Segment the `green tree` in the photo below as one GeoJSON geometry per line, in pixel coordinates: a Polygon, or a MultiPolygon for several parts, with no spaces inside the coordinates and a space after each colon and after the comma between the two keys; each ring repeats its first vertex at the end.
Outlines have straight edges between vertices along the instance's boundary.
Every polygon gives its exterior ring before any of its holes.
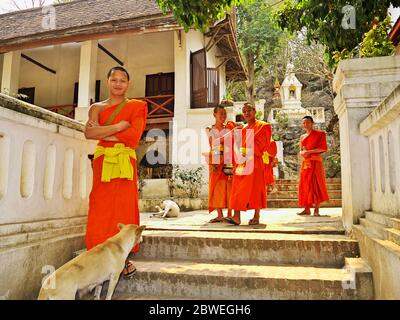
{"type": "Polygon", "coordinates": [[[218,20],[224,18],[226,12],[236,6],[243,4],[250,0],[173,0],[156,0],[159,7],[165,13],[170,11],[174,14],[175,18],[180,25],[184,27],[185,31],[187,31],[191,28],[198,29],[205,32],[209,25],[218,20]]]}
{"type": "Polygon", "coordinates": [[[280,47],[280,40],[287,35],[279,28],[272,13],[272,1],[260,0],[256,0],[245,6],[239,7],[237,11],[238,34],[239,48],[244,57],[247,70],[249,75],[249,79],[246,83],[246,92],[247,100],[254,103],[256,96],[256,91],[255,89],[257,78],[261,70],[267,66],[272,64],[280,47]]]}
{"type": "Polygon", "coordinates": [[[360,44],[365,33],[371,29],[371,25],[376,17],[382,22],[387,16],[387,11],[391,3],[395,7],[400,5],[400,0],[356,0],[352,1],[344,0],[328,0],[324,1],[318,0],[287,0],[279,9],[276,14],[279,25],[291,32],[299,31],[305,28],[306,32],[306,37],[309,42],[315,41],[325,46],[325,58],[332,68],[335,64],[334,55],[340,53],[347,57],[351,56],[350,52],[360,44]],[[346,22],[344,11],[346,5],[350,5],[354,7],[355,26],[349,26],[346,22]]]}

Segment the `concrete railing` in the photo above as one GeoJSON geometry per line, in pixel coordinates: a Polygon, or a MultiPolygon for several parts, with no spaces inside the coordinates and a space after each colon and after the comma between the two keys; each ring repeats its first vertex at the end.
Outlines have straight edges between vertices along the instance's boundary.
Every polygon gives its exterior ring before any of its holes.
{"type": "Polygon", "coordinates": [[[35,297],[45,273],[60,266],[71,258],[73,252],[84,247],[83,239],[87,217],[88,197],[92,182],[92,171],[87,155],[95,150],[95,142],[87,141],[83,134],[83,124],[76,121],[4,95],[0,95],[0,268],[2,276],[0,278],[0,296],[6,299],[29,299],[35,297]]]}
{"type": "Polygon", "coordinates": [[[400,217],[400,118],[400,84],[393,92],[378,105],[360,125],[360,133],[369,138],[369,145],[370,175],[371,177],[371,208],[373,211],[380,212],[400,217]]]}
{"type": "MultiPolygon", "coordinates": [[[[398,147],[398,132],[395,128],[397,123],[392,114],[396,112],[386,110],[390,103],[393,110],[398,110],[393,100],[398,99],[398,86],[400,82],[400,56],[342,60],[337,69],[333,82],[334,89],[337,95],[334,100],[334,107],[339,119],[341,156],[343,219],[346,230],[350,231],[353,224],[358,224],[360,217],[364,216],[365,211],[377,206],[377,195],[381,196],[385,193],[381,206],[382,212],[398,212],[398,201],[392,201],[396,196],[390,194],[390,171],[389,167],[388,142],[390,140],[392,150],[398,147]],[[376,183],[376,191],[372,192],[372,183],[376,183]],[[385,192],[382,187],[378,191],[378,183],[384,185],[385,192]],[[382,116],[386,112],[392,116],[382,116]],[[391,127],[391,135],[391,139],[388,134],[391,127]],[[375,165],[371,166],[373,160],[375,161],[375,165]],[[370,151],[370,147],[375,149],[370,151]]],[[[390,159],[400,159],[391,152],[390,159]]]]}
{"type": "Polygon", "coordinates": [[[275,124],[278,122],[277,119],[279,113],[282,112],[286,114],[291,121],[291,123],[298,125],[298,124],[304,116],[312,116],[315,123],[325,123],[325,113],[323,107],[313,107],[311,108],[294,108],[290,109],[276,108],[272,108],[268,118],[268,122],[275,124]]]}
{"type": "Polygon", "coordinates": [[[400,216],[400,168],[398,164],[400,160],[400,56],[346,60],[340,62],[333,83],[337,95],[334,101],[335,110],[339,118],[341,157],[343,220],[345,228],[358,240],[361,258],[367,262],[373,271],[374,294],[376,299],[400,299],[400,241],[398,223],[400,216]]]}

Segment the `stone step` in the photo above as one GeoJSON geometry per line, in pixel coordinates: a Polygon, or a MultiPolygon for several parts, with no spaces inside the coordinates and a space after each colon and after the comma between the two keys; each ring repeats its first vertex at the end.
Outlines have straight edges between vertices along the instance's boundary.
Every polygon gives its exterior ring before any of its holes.
{"type": "MultiPolygon", "coordinates": [[[[268,199],[298,199],[298,192],[297,190],[295,191],[279,191],[272,193],[268,193],[268,199]]],[[[341,190],[329,190],[328,193],[330,198],[335,199],[341,199],[342,193],[341,195],[341,190]]]]}
{"type": "MultiPolygon", "coordinates": [[[[276,184],[289,184],[294,183],[294,184],[298,183],[298,179],[276,179],[276,184]]],[[[341,184],[341,178],[327,178],[325,179],[327,184],[341,184]]]]}
{"type": "Polygon", "coordinates": [[[365,213],[365,217],[367,220],[375,222],[386,226],[392,228],[399,229],[400,231],[400,220],[395,218],[392,216],[384,214],[371,211],[366,211],[365,213]]]}
{"type": "Polygon", "coordinates": [[[368,220],[373,222],[378,223],[387,227],[393,228],[396,223],[393,218],[393,217],[388,215],[372,211],[365,211],[365,218],[368,220]]]}
{"type": "Polygon", "coordinates": [[[388,236],[386,229],[386,226],[377,222],[372,221],[365,218],[360,218],[360,225],[367,229],[367,230],[371,232],[381,239],[387,240],[388,236]]]}
{"type": "Polygon", "coordinates": [[[372,274],[363,263],[355,263],[342,269],[295,266],[270,266],[202,263],[187,261],[179,261],[152,260],[148,261],[134,261],[138,271],[132,279],[121,279],[116,289],[116,293],[152,296],[160,295],[204,299],[224,299],[239,300],[262,299],[306,299],[310,300],[317,299],[372,299],[372,274]]]}
{"type": "MultiPolygon", "coordinates": [[[[292,184],[276,184],[276,187],[278,191],[297,191],[298,189],[298,183],[294,183],[292,184]]],[[[332,190],[341,191],[341,185],[337,184],[327,184],[327,186],[326,186],[328,191],[332,190]]]]}
{"type": "Polygon", "coordinates": [[[391,218],[392,223],[392,227],[396,229],[400,230],[400,219],[396,218],[391,218]]]}
{"type": "MultiPolygon", "coordinates": [[[[297,208],[299,207],[298,200],[296,199],[268,199],[268,196],[267,199],[267,207],[270,208],[297,208]]],[[[341,207],[342,205],[342,200],[340,199],[330,199],[329,201],[321,203],[321,207],[341,207]]]]}
{"type": "Polygon", "coordinates": [[[386,229],[388,240],[391,241],[400,246],[400,231],[399,229],[389,228],[390,229],[386,229]]]}
{"type": "Polygon", "coordinates": [[[84,235],[86,229],[85,225],[76,225],[78,226],[73,226],[56,228],[45,230],[16,233],[2,236],[0,236],[0,249],[10,247],[14,247],[18,245],[23,245],[29,243],[33,243],[40,242],[44,240],[66,235],[70,235],[74,234],[79,235],[84,235]]]}
{"type": "Polygon", "coordinates": [[[345,236],[341,235],[305,234],[260,233],[228,232],[176,231],[164,231],[160,230],[150,231],[143,232],[143,242],[140,250],[132,259],[158,259],[185,260],[222,263],[269,265],[294,265],[328,267],[343,267],[346,257],[357,257],[359,254],[357,241],[352,240],[345,236]]]}

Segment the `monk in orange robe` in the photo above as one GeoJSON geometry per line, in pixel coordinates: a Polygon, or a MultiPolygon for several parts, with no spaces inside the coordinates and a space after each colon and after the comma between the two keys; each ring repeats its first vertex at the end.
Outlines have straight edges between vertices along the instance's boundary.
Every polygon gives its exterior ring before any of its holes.
{"type": "Polygon", "coordinates": [[[314,122],[312,117],[307,116],[303,118],[303,127],[308,132],[300,137],[300,154],[303,158],[300,174],[298,193],[300,207],[306,208],[298,215],[311,215],[310,207],[314,206],[314,216],[319,216],[319,207],[321,202],[330,200],[327,191],[324,168],[321,154],[327,151],[326,133],[323,131],[313,129],[314,122]]]}
{"type": "Polygon", "coordinates": [[[215,124],[206,128],[206,131],[209,138],[210,149],[210,153],[206,154],[209,165],[209,191],[208,198],[209,212],[217,210],[217,217],[210,220],[210,223],[224,222],[223,209],[228,208],[227,218],[231,217],[231,210],[229,207],[229,200],[232,182],[232,175],[229,175],[229,170],[233,170],[232,160],[233,150],[232,130],[236,127],[235,123],[231,121],[226,122],[227,115],[224,106],[216,106],[213,113],[215,120],[215,124]]]}
{"type": "MultiPolygon", "coordinates": [[[[129,74],[123,67],[116,67],[110,70],[107,79],[107,84],[110,91],[110,97],[105,101],[92,105],[89,111],[89,119],[85,128],[85,135],[87,139],[99,140],[93,160],[93,184],[89,199],[89,209],[86,236],[87,251],[118,233],[117,223],[140,225],[139,217],[136,156],[135,149],[138,145],[146,125],[147,109],[147,103],[139,100],[129,100],[125,98],[129,83],[129,74]],[[114,119],[110,123],[110,117],[114,113],[114,119]],[[114,112],[118,107],[119,113],[114,112]],[[121,109],[120,104],[125,105],[121,109]]],[[[127,262],[123,272],[125,276],[131,276],[136,270],[131,260],[127,262]]],[[[132,250],[137,253],[138,245],[132,250]]]]}
{"type": "MultiPolygon", "coordinates": [[[[239,158],[235,158],[234,173],[232,184],[232,189],[230,199],[230,207],[235,210],[234,216],[227,222],[237,225],[241,224],[241,211],[246,211],[252,209],[256,210],[253,217],[249,222],[249,225],[255,225],[259,224],[259,220],[260,210],[267,207],[265,175],[265,157],[271,156],[276,157],[276,145],[271,144],[272,126],[264,121],[256,120],[255,116],[256,111],[253,105],[246,103],[242,110],[247,125],[241,129],[241,140],[239,158]]],[[[235,139],[237,138],[235,133],[235,139]]]]}

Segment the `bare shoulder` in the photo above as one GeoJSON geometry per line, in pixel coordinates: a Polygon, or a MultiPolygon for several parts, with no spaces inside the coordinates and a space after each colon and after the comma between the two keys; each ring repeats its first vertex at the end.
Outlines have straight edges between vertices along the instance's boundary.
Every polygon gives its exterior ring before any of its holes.
{"type": "Polygon", "coordinates": [[[108,106],[109,105],[105,102],[104,101],[100,102],[97,102],[92,104],[89,109],[89,114],[92,113],[97,113],[104,109],[104,108],[108,106]]]}
{"type": "Polygon", "coordinates": [[[147,102],[142,100],[136,99],[130,99],[128,103],[135,107],[142,106],[140,107],[144,107],[147,106],[147,102]]]}

